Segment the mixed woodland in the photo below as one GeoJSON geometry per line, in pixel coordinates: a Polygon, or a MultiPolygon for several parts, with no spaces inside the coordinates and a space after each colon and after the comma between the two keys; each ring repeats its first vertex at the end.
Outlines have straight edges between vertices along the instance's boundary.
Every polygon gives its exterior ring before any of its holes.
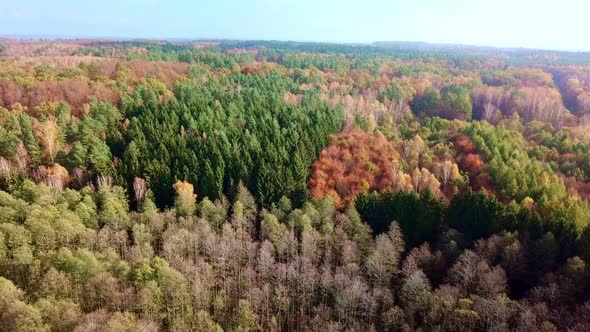
{"type": "Polygon", "coordinates": [[[416,43],[381,43],[358,45],[257,41],[196,41],[0,40],[0,331],[589,331],[590,316],[590,53],[441,46],[416,43]]]}

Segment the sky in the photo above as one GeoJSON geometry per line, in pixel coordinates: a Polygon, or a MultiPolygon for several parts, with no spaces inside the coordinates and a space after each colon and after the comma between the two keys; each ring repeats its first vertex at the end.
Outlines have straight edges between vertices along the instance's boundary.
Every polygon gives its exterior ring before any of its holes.
{"type": "Polygon", "coordinates": [[[590,51],[590,1],[585,0],[379,0],[131,0],[0,0],[0,36],[75,37],[180,39],[254,39],[337,42],[414,41],[508,47],[516,47],[590,51]]]}

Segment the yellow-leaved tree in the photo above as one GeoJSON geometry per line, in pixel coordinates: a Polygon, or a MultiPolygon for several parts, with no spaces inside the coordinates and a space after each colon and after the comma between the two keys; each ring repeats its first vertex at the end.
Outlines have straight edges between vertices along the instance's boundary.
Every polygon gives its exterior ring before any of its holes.
{"type": "Polygon", "coordinates": [[[194,186],[186,181],[178,181],[173,185],[173,189],[176,191],[177,195],[175,203],[176,210],[178,214],[186,216],[191,215],[195,213],[196,205],[196,199],[197,195],[194,192],[194,186]]]}
{"type": "Polygon", "coordinates": [[[61,144],[60,134],[59,129],[56,118],[52,118],[46,121],[36,123],[34,127],[36,137],[43,151],[43,156],[46,161],[53,164],[56,155],[60,148],[61,144]]]}

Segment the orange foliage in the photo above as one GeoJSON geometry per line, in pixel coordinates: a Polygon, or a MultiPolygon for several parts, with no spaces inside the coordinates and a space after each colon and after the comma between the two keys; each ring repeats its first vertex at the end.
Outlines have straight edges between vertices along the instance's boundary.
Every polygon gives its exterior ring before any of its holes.
{"type": "Polygon", "coordinates": [[[322,151],[319,158],[312,166],[312,172],[309,183],[309,190],[312,197],[317,198],[328,196],[333,200],[336,207],[341,208],[353,201],[360,192],[411,191],[421,192],[428,189],[437,197],[443,197],[441,181],[448,183],[460,176],[457,165],[450,161],[437,162],[432,164],[428,168],[419,166],[418,157],[427,147],[422,139],[418,136],[398,144],[389,141],[378,131],[372,134],[353,129],[343,132],[334,138],[332,144],[322,151]]]}
{"type": "Polygon", "coordinates": [[[70,179],[68,171],[64,167],[57,163],[50,167],[42,166],[32,171],[31,175],[34,180],[38,182],[44,182],[46,185],[60,189],[63,189],[68,184],[70,179]]]}
{"type": "Polygon", "coordinates": [[[386,78],[378,78],[380,79],[376,79],[373,83],[372,86],[375,91],[379,91],[381,89],[386,89],[390,84],[390,80],[389,80],[386,78]]]}
{"type": "Polygon", "coordinates": [[[349,74],[349,78],[353,81],[355,86],[362,88],[367,88],[371,85],[371,81],[373,80],[371,73],[367,70],[352,69],[349,74]]]}
{"type": "Polygon", "coordinates": [[[144,78],[148,76],[154,76],[165,83],[170,88],[171,86],[184,75],[188,73],[189,69],[187,65],[180,63],[157,62],[142,61],[138,60],[125,63],[126,66],[130,68],[135,75],[137,79],[144,78]]]}
{"type": "Polygon", "coordinates": [[[454,143],[456,150],[460,153],[468,154],[472,153],[476,153],[476,147],[475,145],[469,136],[465,135],[460,135],[455,138],[454,143]]]}
{"type": "Polygon", "coordinates": [[[63,189],[67,184],[69,180],[69,176],[68,172],[64,167],[57,163],[55,163],[52,167],[48,168],[46,183],[50,186],[57,187],[55,188],[63,189]]]}
{"type": "Polygon", "coordinates": [[[176,190],[178,203],[182,206],[186,207],[194,205],[197,196],[194,192],[194,186],[190,183],[186,181],[178,181],[173,185],[173,189],[176,190]]]}
{"type": "Polygon", "coordinates": [[[461,168],[467,172],[471,175],[475,175],[476,174],[482,170],[484,166],[484,163],[480,156],[477,154],[470,153],[462,159],[461,164],[461,168]]]}
{"type": "Polygon", "coordinates": [[[312,165],[312,173],[309,185],[310,192],[313,197],[319,198],[327,195],[331,197],[337,207],[343,207],[349,202],[353,201],[358,193],[364,190],[371,190],[383,191],[393,187],[400,173],[397,161],[400,157],[394,144],[388,141],[381,133],[370,134],[363,132],[353,131],[335,137],[334,141],[331,145],[321,152],[319,159],[312,165]]]}
{"type": "Polygon", "coordinates": [[[246,75],[257,74],[267,74],[268,72],[266,69],[259,65],[248,65],[250,66],[246,66],[241,69],[241,73],[246,75]]]}

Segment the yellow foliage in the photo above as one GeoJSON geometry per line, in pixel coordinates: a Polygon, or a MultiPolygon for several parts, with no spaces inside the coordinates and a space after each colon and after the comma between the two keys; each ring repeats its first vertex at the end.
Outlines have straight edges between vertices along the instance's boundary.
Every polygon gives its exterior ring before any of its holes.
{"type": "Polygon", "coordinates": [[[414,144],[416,151],[417,149],[418,154],[422,152],[424,148],[425,144],[423,139],[418,135],[415,135],[412,140],[414,144]]]}
{"type": "Polygon", "coordinates": [[[25,113],[29,110],[28,109],[27,107],[22,105],[21,103],[17,102],[11,106],[11,112],[18,116],[23,113],[25,113]]]}
{"type": "Polygon", "coordinates": [[[178,181],[173,185],[173,189],[177,192],[177,203],[178,207],[189,214],[191,213],[194,208],[195,202],[197,196],[194,192],[194,186],[186,181],[178,181]]]}
{"type": "Polygon", "coordinates": [[[458,165],[455,163],[454,162],[452,169],[451,176],[451,180],[455,180],[455,179],[459,178],[460,175],[458,165]]]}
{"type": "Polygon", "coordinates": [[[69,181],[69,174],[67,170],[62,166],[59,163],[55,163],[52,167],[48,168],[47,176],[46,180],[48,185],[60,188],[66,186],[69,181]]]}
{"type": "Polygon", "coordinates": [[[45,160],[50,161],[52,164],[56,155],[60,148],[60,134],[56,118],[51,119],[41,123],[37,122],[34,125],[34,129],[37,139],[41,146],[43,150],[45,160]]]}
{"type": "Polygon", "coordinates": [[[415,168],[412,173],[412,181],[414,188],[417,192],[421,192],[427,188],[429,188],[432,193],[437,194],[439,193],[441,184],[435,176],[435,175],[431,173],[428,169],[424,168],[421,169],[415,168]]]}
{"type": "Polygon", "coordinates": [[[534,207],[535,206],[535,202],[532,198],[527,196],[527,197],[524,198],[521,203],[521,206],[525,208],[529,208],[529,209],[534,207]]]}
{"type": "Polygon", "coordinates": [[[55,111],[59,105],[59,103],[54,101],[46,101],[41,103],[34,107],[33,108],[31,112],[31,115],[38,118],[42,115],[51,115],[55,114],[55,111]]]}

